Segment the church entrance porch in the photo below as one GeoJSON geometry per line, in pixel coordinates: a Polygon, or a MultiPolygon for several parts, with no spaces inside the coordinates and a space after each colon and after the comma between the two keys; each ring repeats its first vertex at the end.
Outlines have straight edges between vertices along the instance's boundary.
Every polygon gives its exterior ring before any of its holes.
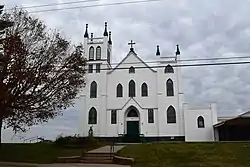
{"type": "Polygon", "coordinates": [[[140,141],[140,122],[139,111],[134,107],[130,107],[125,114],[125,126],[126,132],[124,136],[125,138],[123,139],[127,142],[136,142],[140,141]]]}

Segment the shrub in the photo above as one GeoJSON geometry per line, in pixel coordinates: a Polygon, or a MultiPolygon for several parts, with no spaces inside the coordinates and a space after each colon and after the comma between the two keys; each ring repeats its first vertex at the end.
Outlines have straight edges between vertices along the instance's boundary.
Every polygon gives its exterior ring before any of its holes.
{"type": "Polygon", "coordinates": [[[79,147],[77,148],[81,147],[88,148],[99,146],[101,145],[99,141],[98,140],[91,137],[86,137],[72,136],[68,136],[62,137],[64,136],[60,136],[55,140],[54,144],[58,146],[65,147],[79,147]]]}

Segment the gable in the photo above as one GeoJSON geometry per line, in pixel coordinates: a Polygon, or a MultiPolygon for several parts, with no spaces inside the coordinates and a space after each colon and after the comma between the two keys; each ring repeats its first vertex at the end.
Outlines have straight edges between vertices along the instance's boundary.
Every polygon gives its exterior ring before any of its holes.
{"type": "Polygon", "coordinates": [[[109,72],[107,73],[111,73],[117,69],[117,70],[120,69],[129,69],[132,65],[135,68],[148,69],[153,72],[156,72],[156,70],[155,70],[149,66],[141,59],[137,56],[137,54],[131,51],[130,51],[124,59],[114,68],[109,72]]]}

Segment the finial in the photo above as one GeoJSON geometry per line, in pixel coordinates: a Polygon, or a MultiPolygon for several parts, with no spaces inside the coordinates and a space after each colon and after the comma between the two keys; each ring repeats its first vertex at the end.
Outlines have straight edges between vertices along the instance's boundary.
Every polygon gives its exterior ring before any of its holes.
{"type": "Polygon", "coordinates": [[[176,47],[177,45],[176,56],[179,55],[180,55],[179,45],[177,43],[176,47]]]}
{"type": "Polygon", "coordinates": [[[109,39],[108,43],[111,45],[112,45],[111,36],[111,31],[109,31],[109,39]]]}
{"type": "Polygon", "coordinates": [[[88,24],[86,24],[85,35],[84,33],[84,38],[88,38],[89,37],[88,34],[88,24]]]}
{"type": "Polygon", "coordinates": [[[91,41],[93,41],[93,33],[91,33],[91,41]]]}
{"type": "Polygon", "coordinates": [[[157,47],[156,56],[160,56],[159,44],[158,46],[157,44],[157,47]]]}
{"type": "Polygon", "coordinates": [[[107,27],[107,22],[105,22],[105,29],[103,34],[104,36],[108,36],[107,27]]]}

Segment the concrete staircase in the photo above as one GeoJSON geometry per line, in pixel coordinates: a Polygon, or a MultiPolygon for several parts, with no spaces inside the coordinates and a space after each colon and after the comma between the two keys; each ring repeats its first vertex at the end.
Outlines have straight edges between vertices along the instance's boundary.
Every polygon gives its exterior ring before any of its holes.
{"type": "Polygon", "coordinates": [[[87,152],[89,153],[84,153],[86,154],[82,157],[81,161],[82,163],[97,164],[111,164],[113,163],[113,159],[114,153],[106,153],[102,152],[104,153],[98,152],[87,152]]]}

